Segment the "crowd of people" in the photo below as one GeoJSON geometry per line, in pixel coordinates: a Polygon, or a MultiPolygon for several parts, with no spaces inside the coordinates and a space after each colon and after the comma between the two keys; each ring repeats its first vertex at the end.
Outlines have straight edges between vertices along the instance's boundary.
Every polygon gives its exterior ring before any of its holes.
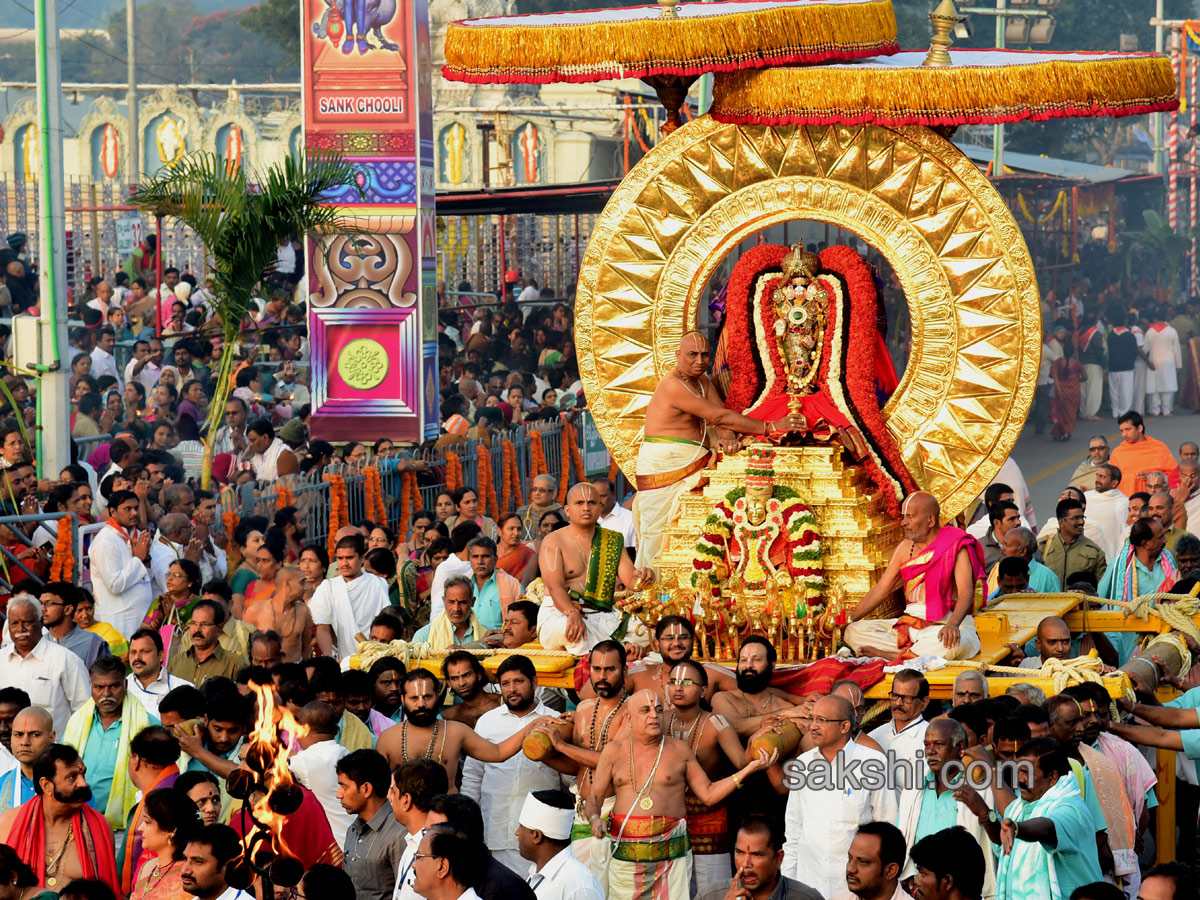
{"type": "MultiPolygon", "coordinates": [[[[869,708],[859,667],[839,662],[841,677],[796,693],[777,687],[776,648],[760,636],[743,637],[733,669],[695,662],[695,624],[673,615],[639,631],[610,605],[615,583],[634,590],[655,577],[636,557],[645,537],[618,485],[604,475],[565,489],[552,474],[532,478],[526,503],[490,519],[478,483],[441,492],[397,534],[398,498],[385,498],[383,521],[357,520],[317,543],[308,536],[309,509],[279,502],[270,516],[223,517],[224,490],[249,484],[261,492],[367,466],[412,472],[428,487],[444,477],[386,440],[335,446],[310,439],[306,318],[286,276],[269,282],[236,347],[222,347],[206,285],[170,267],[153,290],[156,248],[149,238],[113,284],[97,278],[78,299],[71,338],[73,462],[54,481],[38,478],[25,434],[34,420],[30,385],[8,374],[0,436],[0,501],[8,514],[68,513],[92,525],[83,586],[54,561],[62,549],[51,525],[0,525],[0,542],[23,566],[10,572],[0,673],[0,900],[184,900],[233,900],[262,888],[245,845],[272,787],[294,779],[302,802],[276,821],[281,846],[304,871],[295,888],[276,878],[275,897],[453,898],[702,898],[706,900],[1051,898],[1097,900],[1194,898],[1200,687],[1161,707],[1143,691],[1124,725],[1111,721],[1107,696],[1088,683],[1050,697],[1017,678],[1001,696],[972,670],[955,682],[953,704],[936,702],[920,669],[897,667],[883,714],[869,708]],[[1180,864],[1143,865],[1158,783],[1143,748],[1179,752],[1180,864]],[[248,797],[228,786],[257,759],[253,734],[267,693],[286,715],[274,736],[288,760],[248,797]],[[213,435],[212,488],[202,488],[201,465],[216,371],[224,353],[236,353],[235,386],[213,435]],[[573,690],[539,683],[546,647],[580,656],[573,690]],[[904,776],[873,783],[817,775],[899,762],[904,776]],[[398,640],[421,646],[437,665],[407,665],[399,653],[363,653],[398,640]],[[483,650],[506,650],[499,666],[484,668],[483,650]]],[[[1175,453],[1150,436],[1112,361],[1126,329],[1082,328],[1081,355],[1103,330],[1120,446],[1095,437],[1050,520],[1037,527],[1023,481],[989,486],[974,525],[990,596],[1069,590],[1121,601],[1200,584],[1200,480],[1200,446],[1186,443],[1175,453]]],[[[491,438],[501,428],[568,420],[586,405],[574,356],[572,310],[514,271],[499,303],[465,308],[439,297],[441,446],[491,438]]],[[[1062,619],[1047,618],[1027,646],[1011,646],[1010,664],[1032,669],[1095,649],[1110,667],[1134,652],[1129,634],[1071,633],[1062,619]]],[[[1064,332],[1049,372],[1057,394],[1037,398],[1092,419],[1090,394],[1070,400],[1074,353],[1064,332]]],[[[914,493],[905,507],[907,555],[938,531],[936,500],[914,493]]],[[[1151,382],[1152,412],[1172,409],[1166,380],[1151,382]]],[[[1153,315],[1138,359],[1158,367],[1153,315]]],[[[973,631],[969,615],[953,628],[962,648],[973,631]]],[[[935,648],[948,629],[925,621],[935,648]]]]}
{"type": "Polygon", "coordinates": [[[1176,306],[1147,298],[1132,308],[1125,298],[1118,298],[1114,288],[1093,297],[1088,279],[1073,280],[1065,296],[1056,298],[1052,291],[1043,299],[1042,312],[1046,326],[1032,419],[1037,433],[1049,431],[1055,440],[1070,441],[1078,421],[1101,421],[1100,412],[1107,395],[1107,408],[1115,420],[1131,410],[1143,416],[1173,416],[1178,398],[1188,409],[1200,409],[1200,375],[1195,368],[1200,348],[1200,303],[1195,298],[1176,306]]]}

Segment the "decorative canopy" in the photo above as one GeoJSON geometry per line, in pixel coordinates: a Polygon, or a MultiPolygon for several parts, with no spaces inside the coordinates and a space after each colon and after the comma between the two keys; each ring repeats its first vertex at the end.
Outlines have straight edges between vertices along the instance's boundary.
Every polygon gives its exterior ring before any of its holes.
{"type": "Polygon", "coordinates": [[[854,59],[896,52],[896,23],[890,0],[730,0],[674,6],[679,0],[664,0],[662,5],[462,20],[451,25],[446,35],[444,76],[449,80],[485,83],[589,82],[607,79],[671,76],[694,77],[704,73],[854,59]]]}
{"type": "Polygon", "coordinates": [[[1170,60],[1155,54],[1065,52],[1057,53],[1010,50],[952,50],[950,66],[923,65],[927,50],[818,66],[779,68],[724,73],[715,75],[711,115],[720,122],[739,124],[786,125],[860,124],[950,126],[1073,117],[1120,116],[1178,109],[1177,89],[1170,60]]]}

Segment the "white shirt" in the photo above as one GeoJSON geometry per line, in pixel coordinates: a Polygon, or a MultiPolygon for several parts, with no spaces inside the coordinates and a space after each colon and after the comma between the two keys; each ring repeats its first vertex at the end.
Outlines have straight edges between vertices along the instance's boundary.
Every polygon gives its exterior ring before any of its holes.
{"type": "Polygon", "coordinates": [[[519,304],[532,303],[540,299],[540,290],[532,285],[527,285],[518,296],[517,301],[519,304]]]}
{"type": "Polygon", "coordinates": [[[393,900],[423,900],[422,896],[416,892],[413,883],[412,866],[421,841],[427,830],[423,828],[414,833],[408,833],[404,834],[405,850],[400,861],[396,884],[393,893],[393,900]]]}
{"type": "Polygon", "coordinates": [[[599,519],[598,524],[602,527],[618,532],[624,536],[624,547],[636,548],[637,541],[632,512],[617,504],[610,514],[599,519]]]}
{"type": "Polygon", "coordinates": [[[332,626],[339,657],[354,653],[357,645],[355,638],[356,634],[368,635],[370,628],[370,623],[388,604],[388,588],[385,580],[364,570],[358,577],[348,581],[341,575],[325,579],[316,589],[308,605],[314,624],[332,626]]]}
{"type": "Polygon", "coordinates": [[[443,600],[445,584],[448,579],[455,575],[471,576],[473,571],[469,560],[460,560],[457,554],[451,553],[449,557],[435,569],[431,587],[430,612],[429,622],[432,622],[439,612],[444,611],[444,604],[443,600]]]}
{"type": "Polygon", "coordinates": [[[114,527],[106,526],[97,533],[90,547],[90,569],[95,600],[95,615],[97,620],[109,623],[127,639],[140,626],[153,598],[150,574],[144,563],[133,555],[130,544],[124,535],[114,527]]]}
{"type": "Polygon", "coordinates": [[[138,381],[146,388],[148,402],[152,390],[156,386],[162,371],[162,367],[152,362],[147,361],[145,365],[137,375],[133,374],[137,360],[132,358],[127,365],[124,374],[126,383],[132,380],[138,381]]]}
{"type": "MultiPolygon", "coordinates": [[[[519,752],[506,761],[499,763],[484,763],[468,756],[464,763],[461,792],[480,803],[485,831],[485,842],[492,851],[518,849],[515,831],[519,823],[520,812],[529,792],[541,790],[563,790],[563,784],[559,773],[540,762],[534,762],[519,752]]],[[[549,707],[539,702],[523,716],[517,716],[503,702],[500,706],[486,712],[476,721],[475,732],[483,738],[497,744],[520,731],[538,717],[556,715],[549,707]]]]}
{"type": "Polygon", "coordinates": [[[1115,559],[1123,542],[1122,538],[1128,514],[1128,500],[1119,489],[1114,488],[1104,492],[1092,490],[1085,491],[1087,512],[1084,529],[1084,536],[1096,543],[1110,560],[1115,559]]]}
{"type": "Polygon", "coordinates": [[[257,480],[266,482],[275,481],[278,477],[278,459],[282,452],[290,449],[280,438],[275,437],[264,453],[260,454],[255,453],[250,457],[249,462],[254,471],[257,480]]]}
{"type": "Polygon", "coordinates": [[[113,354],[97,346],[91,353],[91,375],[95,378],[99,378],[105,375],[110,375],[116,379],[119,387],[123,386],[120,373],[117,367],[113,354]]]}
{"type": "Polygon", "coordinates": [[[340,848],[345,846],[347,830],[357,817],[345,811],[337,797],[338,777],[335,769],[337,762],[349,753],[348,749],[333,740],[324,740],[311,745],[307,748],[291,754],[288,759],[288,766],[298,781],[316,796],[324,810],[335,840],[340,848]]]}
{"type": "Polygon", "coordinates": [[[530,865],[527,881],[531,886],[535,885],[534,892],[538,900],[604,900],[605,894],[598,880],[588,867],[575,858],[569,845],[548,861],[539,872],[535,864],[530,865]]]}
{"type": "Polygon", "coordinates": [[[276,271],[281,274],[294,274],[296,265],[296,252],[290,241],[280,245],[277,251],[277,264],[276,271]]]}
{"type": "MultiPolygon", "coordinates": [[[[898,732],[893,719],[869,732],[869,736],[879,744],[885,754],[890,750],[897,756],[913,764],[910,769],[913,773],[912,789],[923,789],[926,768],[924,762],[924,738],[929,725],[929,721],[920,716],[898,732]]],[[[902,784],[897,783],[897,790],[904,789],[902,784]]]]}
{"type": "Polygon", "coordinates": [[[66,648],[50,641],[43,635],[38,644],[22,659],[13,645],[7,644],[0,648],[0,684],[23,689],[30,697],[31,704],[47,710],[52,716],[55,731],[61,738],[71,714],[91,698],[91,689],[87,671],[78,655],[66,648]]]}
{"type": "Polygon", "coordinates": [[[177,687],[192,684],[184,679],[168,674],[165,665],[161,665],[157,678],[145,687],[135,674],[131,673],[126,678],[127,691],[135,696],[142,704],[151,716],[159,718],[159,704],[162,698],[170,691],[177,687]]]}
{"type": "Polygon", "coordinates": [[[152,597],[159,597],[167,591],[166,581],[167,575],[171,564],[183,558],[183,547],[161,535],[152,542],[150,549],[150,572],[152,597]]]}
{"type": "MultiPolygon", "coordinates": [[[[895,791],[883,785],[876,789],[827,789],[825,784],[818,789],[802,786],[789,792],[785,814],[785,854],[781,870],[784,875],[807,884],[826,897],[846,887],[845,872],[847,853],[858,825],[871,821],[895,822],[897,811],[895,791]]],[[[849,742],[840,752],[847,764],[854,760],[877,760],[880,766],[886,765],[886,758],[881,752],[849,742]]],[[[810,768],[820,753],[819,748],[814,748],[799,756],[799,762],[810,768]]]]}
{"type": "MultiPolygon", "coordinates": [[[[7,748],[0,744],[0,778],[2,778],[19,765],[18,760],[11,754],[7,748]]],[[[9,808],[20,804],[14,803],[9,808]]]]}
{"type": "Polygon", "coordinates": [[[253,900],[252,895],[247,894],[243,891],[232,887],[227,888],[216,900],[242,900],[243,897],[246,900],[253,900]]]}
{"type": "MultiPolygon", "coordinates": [[[[830,900],[858,900],[859,895],[852,892],[847,889],[838,892],[831,897],[830,900]]],[[[895,891],[888,900],[914,900],[908,893],[904,891],[903,887],[898,883],[895,891]]]]}

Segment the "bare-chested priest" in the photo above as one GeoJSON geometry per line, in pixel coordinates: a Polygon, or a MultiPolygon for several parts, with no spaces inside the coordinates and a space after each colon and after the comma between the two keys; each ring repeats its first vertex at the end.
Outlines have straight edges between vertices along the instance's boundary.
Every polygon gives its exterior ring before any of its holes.
{"type": "Polygon", "coordinates": [[[768,717],[779,714],[803,703],[803,698],[770,686],[777,657],[775,647],[763,636],[752,635],[745,638],[739,651],[736,678],[736,689],[718,692],[712,697],[712,711],[723,716],[742,738],[748,738],[760,731],[768,717]]]}
{"type": "Polygon", "coordinates": [[[693,331],[683,335],[676,358],[676,367],[659,382],[646,409],[643,439],[636,462],[636,494],[633,511],[639,542],[636,563],[640,566],[653,566],[661,546],[661,535],[679,495],[699,484],[700,472],[712,462],[712,443],[719,452],[735,452],[739,449],[738,434],[762,436],[802,429],[805,425],[804,416],[790,414],[774,422],[763,422],[727,409],[718,391],[707,374],[711,359],[709,343],[701,333],[693,331]]]}
{"type": "MultiPolygon", "coordinates": [[[[701,709],[701,702],[708,684],[708,669],[695,660],[685,659],[671,667],[668,681],[667,734],[686,743],[710,779],[715,779],[724,771],[728,771],[726,760],[735,770],[744,764],[744,746],[736,732],[721,715],[701,709]]],[[[714,884],[722,883],[731,877],[729,816],[725,803],[707,805],[689,790],[686,796],[687,823],[693,856],[693,897],[701,894],[714,884]]]]}
{"type": "Polygon", "coordinates": [[[713,783],[685,742],[664,733],[662,698],[647,689],[630,698],[629,737],[611,742],[600,755],[592,791],[585,808],[594,836],[610,835],[613,847],[606,895],[613,900],[631,900],[635,897],[688,897],[692,869],[687,830],[685,796],[688,789],[707,807],[719,804],[741,785],[743,779],[772,765],[777,755],[762,752],[735,774],[713,783]],[[610,793],[615,793],[613,812],[607,820],[601,816],[601,800],[610,793]]]}
{"type": "Polygon", "coordinates": [[[978,540],[957,527],[941,525],[939,501],[928,492],[914,492],[903,503],[901,522],[904,538],[896,548],[884,574],[856,605],[844,633],[845,642],[859,655],[881,657],[892,661],[932,655],[950,660],[973,658],[982,648],[973,621],[976,587],[985,577],[982,548],[978,540]],[[863,619],[890,596],[902,580],[906,604],[903,615],[897,619],[863,619]]]}
{"type": "Polygon", "coordinates": [[[439,718],[442,700],[441,687],[436,677],[426,669],[420,668],[407,672],[402,682],[405,721],[386,729],[378,740],[376,748],[387,760],[392,769],[407,761],[417,759],[431,759],[444,767],[451,785],[455,782],[460,758],[463,754],[484,762],[504,762],[520,751],[523,738],[533,726],[527,726],[498,744],[485,740],[464,723],[439,718]]]}
{"type": "Polygon", "coordinates": [[[76,878],[99,879],[121,896],[120,878],[116,868],[112,830],[102,814],[88,805],[93,793],[85,778],[86,768],[76,749],[65,744],[52,744],[32,766],[36,793],[31,800],[0,815],[0,836],[37,875],[37,884],[57,892],[76,878]]]}
{"type": "Polygon", "coordinates": [[[653,570],[636,568],[625,552],[623,534],[598,526],[602,507],[600,498],[594,486],[585,482],[573,486],[568,493],[566,508],[569,524],[544,537],[539,555],[539,566],[546,593],[538,615],[538,638],[544,649],[566,650],[577,656],[584,656],[599,642],[611,638],[625,643],[627,652],[636,656],[643,655],[650,638],[644,627],[615,608],[615,592],[618,582],[631,591],[650,585],[654,579],[653,570]]]}
{"type": "MultiPolygon", "coordinates": [[[[606,640],[593,647],[589,655],[589,683],[594,697],[582,701],[576,711],[559,718],[572,723],[572,740],[564,742],[558,730],[543,723],[534,727],[549,737],[557,754],[546,759],[546,764],[565,774],[577,776],[575,789],[578,798],[575,821],[571,834],[573,855],[590,869],[604,888],[607,882],[609,851],[607,840],[594,838],[583,812],[584,803],[590,795],[595,769],[602,751],[611,739],[626,730],[628,695],[624,689],[626,678],[626,656],[624,648],[618,641],[606,640]]],[[[611,808],[611,802],[602,810],[606,814],[611,808]]]]}

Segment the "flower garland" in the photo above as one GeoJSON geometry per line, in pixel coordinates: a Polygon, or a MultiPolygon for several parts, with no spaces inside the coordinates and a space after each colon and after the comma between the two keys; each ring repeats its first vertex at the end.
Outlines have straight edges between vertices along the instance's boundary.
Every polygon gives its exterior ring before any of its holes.
{"type": "Polygon", "coordinates": [[[538,476],[548,473],[541,432],[534,428],[527,428],[530,440],[530,454],[531,458],[529,476],[531,481],[538,476]]]}
{"type": "Polygon", "coordinates": [[[343,526],[349,524],[345,479],[340,475],[331,473],[325,475],[325,479],[330,485],[330,499],[329,522],[327,541],[327,547],[330,558],[334,558],[336,551],[336,533],[343,526]]]}
{"type": "Polygon", "coordinates": [[[576,482],[586,481],[586,475],[583,463],[582,455],[579,449],[577,432],[572,424],[564,423],[562,431],[564,445],[562,454],[563,464],[563,480],[565,481],[569,472],[568,459],[574,467],[576,482]]]}
{"type": "Polygon", "coordinates": [[[477,460],[477,479],[478,493],[483,511],[495,521],[499,518],[499,509],[491,466],[491,455],[487,449],[481,446],[478,451],[477,460]]]}
{"type": "Polygon", "coordinates": [[[1053,206],[1049,212],[1044,216],[1036,219],[1034,215],[1030,210],[1022,193],[1018,191],[1018,203],[1021,213],[1028,222],[1032,223],[1036,222],[1040,224],[1044,224],[1052,219],[1067,202],[1066,190],[1060,190],[1053,206]]]}
{"type": "Polygon", "coordinates": [[[446,453],[446,489],[453,492],[463,486],[463,472],[461,460],[457,452],[451,450],[446,453]]]}
{"type": "Polygon", "coordinates": [[[416,481],[415,473],[410,472],[403,472],[401,476],[401,486],[400,509],[397,525],[397,533],[403,541],[408,537],[411,521],[411,493],[410,484],[416,481]]]}
{"type": "Polygon", "coordinates": [[[226,509],[222,514],[222,518],[227,538],[232,539],[240,522],[240,518],[235,508],[226,509]]]}
{"type": "Polygon", "coordinates": [[[516,458],[515,447],[511,439],[505,438],[503,442],[504,472],[504,481],[503,486],[504,496],[503,503],[505,510],[520,508],[524,503],[521,486],[520,473],[516,458]]]}
{"type": "Polygon", "coordinates": [[[383,497],[382,479],[376,467],[367,467],[364,471],[364,486],[366,513],[378,523],[386,525],[388,520],[386,506],[383,497]]]}
{"type": "Polygon", "coordinates": [[[277,498],[276,509],[277,511],[286,507],[292,507],[296,506],[296,502],[294,494],[288,486],[282,484],[278,484],[277,489],[277,498]]]}
{"type": "Polygon", "coordinates": [[[73,551],[72,532],[71,528],[72,516],[68,515],[58,520],[56,541],[48,576],[50,581],[63,581],[74,582],[75,562],[73,551]]]}

